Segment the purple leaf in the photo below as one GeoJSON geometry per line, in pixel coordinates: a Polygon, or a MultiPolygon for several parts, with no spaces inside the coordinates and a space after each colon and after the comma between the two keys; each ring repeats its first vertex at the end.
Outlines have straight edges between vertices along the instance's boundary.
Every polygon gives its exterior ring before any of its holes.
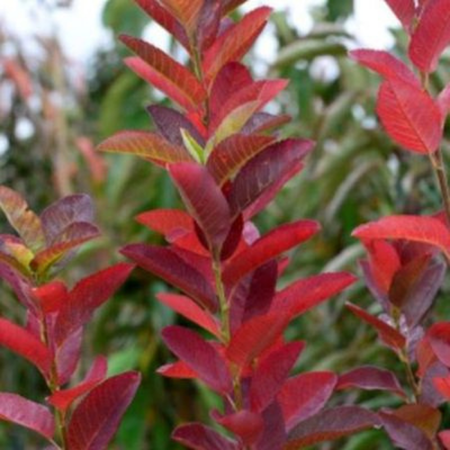
{"type": "Polygon", "coordinates": [[[240,446],[235,441],[231,441],[214,430],[201,424],[193,423],[180,426],[176,428],[171,437],[176,441],[194,450],[239,450],[240,446]]]}
{"type": "Polygon", "coordinates": [[[55,430],[55,424],[54,419],[48,408],[44,406],[12,393],[0,393],[0,420],[8,421],[32,430],[44,436],[45,438],[50,439],[53,437],[55,430]]]}
{"type": "Polygon", "coordinates": [[[280,450],[285,448],[286,436],[285,426],[283,418],[283,414],[280,405],[275,400],[262,414],[264,425],[263,433],[255,446],[255,450],[280,450]]]}
{"type": "Polygon", "coordinates": [[[260,415],[250,411],[242,410],[241,411],[223,416],[217,413],[213,415],[214,419],[221,425],[239,437],[243,441],[244,445],[249,446],[255,443],[255,442],[259,437],[264,428],[264,422],[260,415]]]}

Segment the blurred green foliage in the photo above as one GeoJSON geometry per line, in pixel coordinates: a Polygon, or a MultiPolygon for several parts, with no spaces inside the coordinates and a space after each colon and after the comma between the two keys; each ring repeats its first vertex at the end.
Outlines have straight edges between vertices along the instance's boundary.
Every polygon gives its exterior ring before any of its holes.
{"type": "MultiPolygon", "coordinates": [[[[345,29],[345,21],[353,12],[353,0],[328,0],[325,5],[314,9],[315,26],[307,35],[300,35],[283,12],[276,12],[271,19],[279,49],[276,60],[270,62],[269,74],[290,79],[288,91],[281,95],[275,108],[292,115],[293,121],[283,129],[283,135],[309,137],[318,144],[302,174],[290,182],[268,209],[257,217],[257,226],[264,232],[278,224],[305,217],[319,219],[323,228],[321,235],[291,254],[291,263],[282,283],[308,274],[345,269],[358,273],[357,261],[364,253],[350,234],[357,225],[389,213],[426,212],[438,210],[440,202],[427,162],[401,151],[390,142],[378,125],[374,113],[374,102],[379,79],[356,65],[346,57],[347,47],[356,45],[345,29]]],[[[149,128],[151,124],[144,106],[161,100],[159,94],[143,83],[122,65],[121,58],[127,53],[116,39],[114,46],[97,54],[91,67],[85,93],[79,94],[64,77],[63,88],[72,101],[58,113],[67,131],[63,141],[56,134],[48,141],[46,111],[30,112],[18,93],[11,111],[1,117],[0,134],[8,138],[9,148],[0,158],[2,169],[0,181],[24,193],[37,211],[61,193],[61,189],[50,190],[48,180],[55,180],[55,158],[62,152],[66,163],[77,167],[68,184],[70,190],[88,192],[93,196],[104,237],[79,255],[65,275],[74,281],[84,273],[104,267],[119,258],[118,250],[124,243],[150,241],[158,242],[160,238],[133,222],[137,213],[160,207],[177,207],[179,201],[171,184],[162,171],[133,157],[114,155],[100,156],[108,165],[107,178],[94,181],[89,163],[76,148],[75,138],[82,133],[96,143],[118,130],[149,128]],[[30,116],[36,131],[31,138],[19,140],[15,132],[17,121],[30,116]]],[[[156,368],[173,358],[159,342],[159,330],[179,319],[154,300],[154,293],[168,288],[162,282],[137,269],[120,294],[104,306],[90,327],[80,376],[84,373],[92,354],[108,354],[111,374],[134,368],[143,372],[143,383],[136,399],[127,413],[112,448],[127,450],[174,450],[178,447],[170,441],[170,432],[178,422],[195,420],[208,421],[207,412],[218,400],[199,384],[168,380],[155,374],[156,368]]],[[[306,340],[308,344],[296,370],[329,370],[343,372],[357,365],[372,364],[393,369],[403,377],[402,369],[391,354],[378,345],[374,333],[344,310],[344,302],[349,299],[377,311],[361,281],[346,293],[300,318],[289,330],[289,338],[306,340]]],[[[37,374],[15,356],[1,351],[0,363],[0,389],[39,399],[46,392],[37,374]]],[[[104,24],[116,37],[121,31],[140,36],[149,20],[130,0],[108,0],[104,12],[104,24]]],[[[343,441],[321,445],[321,449],[364,450],[392,448],[381,431],[369,431],[343,441]]],[[[357,402],[368,407],[395,406],[397,399],[381,393],[347,392],[333,397],[336,404],[357,402]]],[[[50,51],[32,80],[39,93],[59,91],[62,80],[49,69],[56,47],[48,47],[50,51]]],[[[3,424],[0,430],[0,449],[37,449],[33,435],[3,424]]],[[[0,303],[0,314],[18,319],[21,311],[6,291],[0,303]]],[[[441,89],[448,80],[450,61],[446,60],[432,80],[435,87],[441,89]]],[[[405,37],[396,31],[395,50],[400,56],[405,53],[405,37]]],[[[440,317],[448,317],[449,307],[440,301],[437,310],[440,317]]],[[[250,66],[257,56],[250,55],[250,66]]]]}

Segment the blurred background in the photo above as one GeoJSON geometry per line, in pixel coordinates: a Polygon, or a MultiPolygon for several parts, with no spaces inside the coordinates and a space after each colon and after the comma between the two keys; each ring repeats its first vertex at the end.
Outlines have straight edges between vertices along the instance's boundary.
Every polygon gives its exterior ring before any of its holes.
{"type": "MultiPolygon", "coordinates": [[[[122,32],[142,36],[178,57],[181,53],[173,41],[130,0],[10,0],[0,2],[0,182],[21,192],[35,211],[40,211],[51,202],[73,192],[87,192],[93,197],[103,237],[85,247],[62,275],[72,282],[119,259],[118,248],[129,242],[158,242],[159,238],[134,222],[133,217],[142,211],[180,204],[172,186],[161,170],[130,156],[96,154],[95,145],[118,130],[151,128],[144,106],[166,100],[123,66],[122,59],[128,53],[115,37],[122,32]]],[[[406,38],[383,0],[265,0],[250,0],[238,15],[263,3],[275,8],[268,28],[246,60],[256,75],[289,78],[290,86],[268,110],[287,112],[294,118],[281,134],[314,139],[318,144],[303,173],[290,182],[268,209],[256,218],[262,232],[278,224],[300,218],[311,218],[321,221],[323,233],[291,254],[293,260],[283,279],[284,284],[302,276],[326,271],[349,270],[359,274],[357,261],[364,255],[361,247],[349,235],[358,224],[392,213],[429,212],[439,209],[439,199],[427,161],[398,150],[379,128],[373,111],[378,78],[347,59],[347,49],[363,46],[393,49],[400,56],[405,53],[406,38]]],[[[170,441],[170,431],[181,421],[208,421],[207,410],[219,405],[217,398],[198,383],[164,380],[154,370],[172,357],[159,341],[160,328],[180,320],[153,299],[155,292],[167,289],[166,284],[137,269],[120,293],[101,309],[88,329],[80,377],[94,354],[108,354],[111,374],[130,369],[142,370],[144,381],[111,448],[129,450],[163,450],[180,448],[170,441]]],[[[395,369],[395,358],[377,343],[375,334],[345,311],[343,304],[348,299],[376,311],[363,283],[356,284],[351,290],[300,318],[289,329],[289,338],[306,340],[308,345],[295,370],[345,371],[357,365],[372,364],[395,369]]],[[[45,394],[39,374],[9,352],[0,351],[0,391],[18,392],[40,402],[45,394]]],[[[381,432],[370,431],[340,442],[321,445],[321,449],[360,450],[391,449],[381,432]]],[[[41,449],[43,444],[31,433],[1,423],[0,449],[41,449]]],[[[348,392],[334,396],[332,404],[359,402],[368,407],[393,406],[397,400],[379,393],[348,392]]],[[[1,285],[0,314],[21,321],[24,314],[6,287],[1,285]]],[[[440,90],[450,78],[450,60],[446,58],[433,77],[432,86],[440,90]]],[[[443,318],[449,308],[440,300],[436,314],[443,318]]]]}

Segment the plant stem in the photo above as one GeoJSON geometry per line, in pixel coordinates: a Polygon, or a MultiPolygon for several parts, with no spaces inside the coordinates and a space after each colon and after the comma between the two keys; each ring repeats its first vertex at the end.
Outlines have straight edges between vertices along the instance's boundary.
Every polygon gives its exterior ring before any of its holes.
{"type": "Polygon", "coordinates": [[[434,153],[430,154],[430,158],[432,166],[438,182],[442,197],[446,219],[450,224],[450,191],[448,185],[446,172],[441,147],[434,153]]]}
{"type": "Polygon", "coordinates": [[[420,389],[418,385],[413,371],[411,366],[411,362],[407,354],[406,348],[403,351],[399,352],[399,357],[404,365],[408,382],[412,391],[412,398],[410,403],[417,403],[420,396],[420,389]]]}
{"type": "Polygon", "coordinates": [[[220,310],[221,318],[221,330],[222,338],[225,343],[228,343],[230,339],[230,320],[229,316],[230,310],[229,304],[226,297],[225,290],[222,279],[221,270],[221,266],[220,262],[217,258],[213,258],[213,270],[215,279],[216,291],[219,301],[220,310]]]}

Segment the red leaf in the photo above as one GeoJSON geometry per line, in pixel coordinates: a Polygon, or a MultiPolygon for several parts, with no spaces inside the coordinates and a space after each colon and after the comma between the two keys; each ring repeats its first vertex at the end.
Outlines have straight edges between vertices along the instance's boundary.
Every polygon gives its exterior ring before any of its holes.
{"type": "Polygon", "coordinates": [[[362,309],[350,303],[347,303],[346,306],[356,315],[365,322],[369,324],[375,328],[381,340],[388,346],[396,350],[400,350],[404,348],[406,344],[405,337],[401,333],[391,326],[383,321],[376,317],[371,315],[362,309]]]}
{"type": "Polygon", "coordinates": [[[183,361],[193,370],[194,370],[200,379],[213,389],[225,395],[229,393],[232,388],[232,383],[230,374],[224,360],[215,347],[191,330],[178,326],[171,326],[165,328],[162,333],[162,338],[171,351],[179,358],[183,361]]]}
{"type": "Polygon", "coordinates": [[[47,401],[59,410],[65,412],[72,404],[76,400],[80,397],[93,389],[97,385],[105,379],[107,372],[107,361],[105,357],[100,356],[95,359],[89,372],[86,376],[84,380],[73,388],[57,391],[50,396],[47,401]]]}
{"type": "Polygon", "coordinates": [[[295,450],[325,441],[334,440],[349,435],[354,434],[360,431],[380,425],[380,420],[377,415],[365,409],[355,406],[343,406],[326,410],[316,415],[301,423],[292,430],[288,437],[288,442],[283,450],[295,450]]]}
{"type": "Polygon", "coordinates": [[[439,58],[444,50],[450,42],[450,6],[447,0],[436,0],[428,2],[421,16],[419,22],[412,36],[409,48],[409,56],[411,60],[417,68],[426,73],[433,72],[437,67],[439,58]]]}
{"type": "Polygon", "coordinates": [[[58,314],[54,328],[54,333],[56,341],[59,345],[69,336],[88,321],[92,315],[94,311],[110,298],[121,286],[129,276],[130,272],[134,269],[134,265],[125,263],[120,263],[98,272],[81,280],[70,293],[69,299],[63,306],[58,314]]]}
{"type": "Polygon", "coordinates": [[[66,285],[60,281],[57,280],[32,289],[33,294],[37,299],[41,307],[43,312],[46,314],[59,311],[64,304],[68,301],[68,291],[66,285]]]}
{"type": "Polygon", "coordinates": [[[219,37],[204,55],[203,67],[207,80],[213,81],[223,66],[229,62],[234,61],[239,61],[247,52],[263,29],[272,10],[267,7],[260,7],[245,15],[242,20],[232,26],[219,37]]]}
{"type": "Polygon", "coordinates": [[[80,359],[83,333],[83,329],[80,328],[70,335],[55,351],[55,356],[54,358],[56,365],[58,376],[58,384],[61,386],[69,382],[77,367],[80,359]]]}
{"type": "Polygon", "coordinates": [[[391,9],[400,21],[407,32],[411,28],[413,19],[415,18],[415,5],[414,0],[385,0],[391,9]]]}
{"type": "Polygon", "coordinates": [[[280,310],[287,311],[291,319],[304,313],[330,297],[340,292],[356,281],[356,279],[351,273],[340,272],[342,273],[326,273],[298,280],[276,294],[271,307],[271,311],[280,310]]]}
{"type": "Polygon", "coordinates": [[[45,438],[50,439],[53,437],[55,430],[55,424],[54,419],[48,408],[40,404],[31,401],[18,395],[10,393],[0,393],[0,420],[8,421],[32,430],[44,436],[45,438]]]}
{"type": "Polygon", "coordinates": [[[317,413],[323,408],[331,396],[333,392],[338,379],[334,373],[330,372],[312,372],[301,374],[286,381],[277,398],[281,405],[286,426],[286,430],[289,431],[300,422],[305,420],[317,413]]]}
{"type": "Polygon", "coordinates": [[[306,345],[302,342],[294,342],[283,345],[282,347],[271,352],[259,362],[257,367],[251,380],[250,391],[250,400],[251,410],[259,413],[265,410],[272,402],[281,389],[291,370],[295,364],[301,352],[306,345]]]}
{"type": "Polygon", "coordinates": [[[216,295],[211,285],[203,275],[195,268],[188,264],[170,248],[166,248],[143,244],[130,244],[122,249],[121,253],[136,262],[139,266],[148,271],[155,274],[174,286],[178,287],[210,311],[215,312],[217,306],[216,295]]]}
{"type": "MultiPolygon", "coordinates": [[[[268,202],[283,185],[287,181],[296,173],[300,170],[299,162],[313,149],[313,142],[301,139],[288,139],[276,143],[270,146],[254,157],[239,171],[232,185],[230,193],[228,198],[233,216],[238,214],[249,208],[268,192],[268,198],[261,203],[265,206],[268,202]]],[[[246,213],[245,218],[251,217],[251,215],[246,213]]]]}
{"type": "Polygon", "coordinates": [[[387,132],[393,140],[406,149],[416,153],[428,154],[433,152],[439,147],[442,137],[442,119],[439,107],[426,91],[402,81],[392,79],[383,83],[380,89],[377,104],[377,112],[387,132]]]}
{"type": "Polygon", "coordinates": [[[157,0],[136,0],[139,6],[148,14],[160,25],[165,29],[173,36],[187,49],[189,48],[189,43],[188,38],[185,31],[181,25],[166,9],[161,6],[157,0]]]}
{"type": "Polygon", "coordinates": [[[449,450],[450,448],[450,430],[445,430],[438,433],[439,438],[441,442],[444,446],[446,450],[449,450]]]}
{"type": "Polygon", "coordinates": [[[237,171],[266,147],[274,142],[275,138],[269,136],[259,135],[249,135],[235,134],[224,140],[217,146],[213,150],[207,161],[207,168],[214,178],[218,185],[222,185],[233,177],[237,171]]]}
{"type": "Polygon", "coordinates": [[[130,36],[122,35],[120,40],[139,56],[139,58],[133,57],[125,59],[126,64],[147,82],[164,92],[188,111],[197,109],[206,96],[206,93],[203,87],[197,79],[189,70],[156,47],[142,40],[130,36]]]}
{"type": "Polygon", "coordinates": [[[159,233],[163,234],[167,241],[171,243],[180,237],[190,233],[190,232],[194,231],[194,223],[191,217],[183,211],[174,209],[156,209],[151,211],[145,212],[140,214],[136,217],[136,221],[144,225],[150,229],[159,233]]]}
{"type": "Polygon", "coordinates": [[[376,72],[387,79],[397,79],[417,87],[420,87],[420,82],[411,70],[401,61],[386,51],[367,49],[359,49],[349,52],[350,57],[362,65],[376,72]]]}
{"type": "Polygon", "coordinates": [[[163,376],[170,378],[188,379],[192,379],[199,378],[198,374],[193,370],[183,361],[176,361],[178,362],[163,365],[157,369],[157,373],[163,376]]]}
{"type": "Polygon", "coordinates": [[[395,216],[385,217],[377,221],[368,223],[358,227],[353,231],[352,235],[360,239],[399,239],[428,244],[438,247],[441,251],[448,255],[450,254],[450,231],[442,222],[435,218],[416,216],[401,215],[395,216]]]}
{"type": "Polygon", "coordinates": [[[123,131],[119,132],[102,142],[97,148],[97,150],[118,153],[127,153],[139,156],[145,159],[150,159],[162,164],[193,161],[188,152],[183,147],[169,143],[166,139],[154,133],[131,130],[129,131],[123,131]]]}
{"type": "Polygon", "coordinates": [[[112,377],[103,382],[90,391],[73,412],[68,428],[67,435],[68,446],[73,449],[96,450],[107,448],[109,442],[115,433],[122,417],[132,400],[140,383],[140,375],[135,372],[128,372],[112,377]]]}
{"type": "Polygon", "coordinates": [[[184,296],[166,293],[158,293],[156,296],[159,301],[183,316],[205,329],[217,337],[220,337],[220,331],[214,317],[208,312],[202,309],[189,298],[184,296]]]}
{"type": "Polygon", "coordinates": [[[433,379],[433,383],[435,387],[444,398],[448,401],[450,398],[450,376],[446,376],[448,377],[437,377],[433,379]]]}
{"type": "Polygon", "coordinates": [[[43,343],[23,328],[0,317],[0,345],[2,345],[26,359],[37,367],[41,371],[44,376],[47,375],[50,369],[52,358],[50,351],[43,343]]]}
{"type": "Polygon", "coordinates": [[[246,410],[243,410],[224,416],[215,415],[214,418],[217,422],[240,438],[246,446],[250,446],[256,442],[264,429],[264,423],[262,417],[258,414],[246,410]]]}
{"type": "Polygon", "coordinates": [[[430,345],[433,351],[440,361],[448,367],[450,367],[450,322],[442,322],[434,324],[428,331],[427,334],[427,338],[430,345]]]}
{"type": "Polygon", "coordinates": [[[391,391],[405,398],[405,394],[397,378],[392,372],[372,366],[364,366],[345,373],[339,377],[336,387],[337,390],[352,388],[358,388],[366,390],[380,390],[391,391]]]}
{"type": "Polygon", "coordinates": [[[445,86],[445,87],[440,93],[437,99],[437,103],[439,107],[441,114],[443,122],[444,121],[450,110],[450,83],[445,86]]]}
{"type": "Polygon", "coordinates": [[[201,424],[191,423],[177,427],[171,437],[176,441],[186,446],[191,449],[196,450],[238,450],[242,447],[234,441],[232,441],[221,435],[216,431],[201,424]]]}
{"type": "Polygon", "coordinates": [[[319,226],[317,222],[306,220],[299,221],[282,225],[268,233],[259,239],[246,250],[242,252],[230,261],[226,266],[223,272],[223,278],[224,284],[228,287],[235,285],[241,278],[265,263],[308,239],[319,231],[319,226]]]}
{"type": "Polygon", "coordinates": [[[279,313],[272,313],[255,317],[244,323],[234,334],[231,339],[226,351],[227,358],[235,363],[242,369],[250,363],[256,358],[265,350],[271,346],[279,339],[287,325],[287,320],[286,315],[279,313]]]}
{"type": "Polygon", "coordinates": [[[201,10],[204,2],[203,0],[160,0],[163,5],[170,11],[173,16],[177,18],[180,23],[184,26],[189,35],[193,35],[193,34],[196,29],[201,10]]]}
{"type": "Polygon", "coordinates": [[[170,173],[176,185],[187,208],[195,219],[197,223],[203,231],[212,249],[219,249],[226,238],[231,225],[231,219],[228,204],[218,185],[216,183],[205,167],[194,163],[184,163],[170,166],[170,173]]]}

